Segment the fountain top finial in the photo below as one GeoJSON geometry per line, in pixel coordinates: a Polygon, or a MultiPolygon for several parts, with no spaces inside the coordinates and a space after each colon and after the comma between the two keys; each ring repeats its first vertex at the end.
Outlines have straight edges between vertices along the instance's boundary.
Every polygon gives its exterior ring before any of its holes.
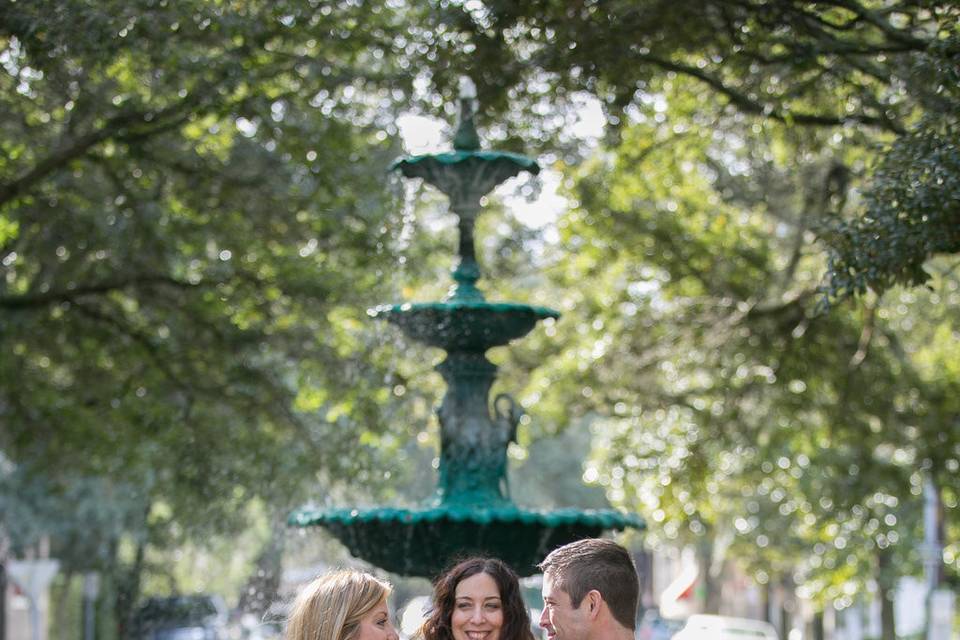
{"type": "Polygon", "coordinates": [[[461,76],[459,79],[459,99],[477,99],[476,85],[469,76],[461,76]]]}
{"type": "Polygon", "coordinates": [[[459,80],[459,90],[460,112],[459,123],[453,139],[453,148],[458,151],[478,151],[480,147],[480,140],[474,124],[473,119],[478,107],[476,86],[468,76],[461,76],[459,80]]]}

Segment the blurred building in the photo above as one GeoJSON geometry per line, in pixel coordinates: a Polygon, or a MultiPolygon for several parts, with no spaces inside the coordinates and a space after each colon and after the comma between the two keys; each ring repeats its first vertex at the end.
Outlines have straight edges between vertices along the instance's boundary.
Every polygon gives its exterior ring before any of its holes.
{"type": "MultiPolygon", "coordinates": [[[[762,586],[731,563],[722,563],[722,572],[713,567],[713,588],[718,589],[719,614],[770,621],[778,630],[782,640],[800,640],[813,637],[812,622],[816,610],[813,603],[798,597],[794,589],[786,585],[775,584],[762,586]]],[[[643,552],[636,557],[642,580],[641,604],[644,609],[656,607],[663,618],[682,620],[693,614],[706,612],[702,569],[698,566],[695,550],[690,547],[662,547],[653,552],[643,552]]],[[[873,589],[851,602],[838,601],[823,611],[824,640],[862,640],[881,637],[880,605],[873,589]]],[[[921,637],[924,629],[926,587],[921,579],[907,576],[898,581],[894,604],[897,637],[921,637]]]]}
{"type": "Polygon", "coordinates": [[[29,550],[22,560],[7,558],[6,553],[0,554],[0,560],[4,565],[5,587],[3,597],[4,640],[47,640],[49,623],[50,607],[49,588],[59,568],[59,562],[49,558],[49,539],[43,536],[36,548],[29,550]]]}

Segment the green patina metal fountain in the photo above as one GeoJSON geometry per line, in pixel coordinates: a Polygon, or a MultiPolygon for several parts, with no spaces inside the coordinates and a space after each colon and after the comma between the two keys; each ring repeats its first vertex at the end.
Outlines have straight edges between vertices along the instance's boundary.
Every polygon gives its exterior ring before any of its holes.
{"type": "Polygon", "coordinates": [[[551,549],[579,538],[596,536],[605,530],[644,527],[640,517],[613,510],[560,509],[548,512],[521,509],[511,501],[507,479],[506,451],[514,437],[522,411],[508,394],[498,394],[490,411],[489,394],[498,369],[484,357],[487,350],[528,334],[540,320],[560,317],[556,310],[517,303],[489,303],[476,285],[480,277],[473,236],[482,197],[504,181],[524,171],[537,175],[540,166],[532,159],[506,152],[482,151],[473,120],[477,102],[470,81],[461,82],[460,117],[451,152],[404,157],[392,165],[407,178],[421,178],[445,194],[459,222],[459,261],[452,273],[454,284],[444,302],[384,305],[369,312],[398,326],[412,339],[447,351],[447,357],[437,368],[449,387],[437,412],[441,429],[439,479],[435,497],[423,508],[324,509],[302,508],[288,518],[292,526],[324,526],[357,557],[396,574],[432,577],[454,558],[473,552],[501,557],[523,576],[536,573],[536,565],[551,549]]]}

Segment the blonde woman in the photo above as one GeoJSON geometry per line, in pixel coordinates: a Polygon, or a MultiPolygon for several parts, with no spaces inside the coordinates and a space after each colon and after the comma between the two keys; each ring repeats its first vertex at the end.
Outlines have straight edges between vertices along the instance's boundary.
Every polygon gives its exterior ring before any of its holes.
{"type": "Polygon", "coordinates": [[[392,589],[389,584],[363,572],[355,571],[337,571],[320,577],[308,584],[296,598],[289,617],[285,636],[286,640],[399,640],[398,635],[390,620],[387,601],[392,589]]]}

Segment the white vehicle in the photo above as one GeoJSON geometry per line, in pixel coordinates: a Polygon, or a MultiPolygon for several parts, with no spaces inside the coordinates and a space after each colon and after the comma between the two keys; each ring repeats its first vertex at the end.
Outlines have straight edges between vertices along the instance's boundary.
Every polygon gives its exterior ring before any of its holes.
{"type": "Polygon", "coordinates": [[[673,636],[673,640],[778,640],[778,636],[774,626],[767,622],[758,620],[713,615],[697,614],[689,617],[685,625],[677,634],[673,636]]]}

